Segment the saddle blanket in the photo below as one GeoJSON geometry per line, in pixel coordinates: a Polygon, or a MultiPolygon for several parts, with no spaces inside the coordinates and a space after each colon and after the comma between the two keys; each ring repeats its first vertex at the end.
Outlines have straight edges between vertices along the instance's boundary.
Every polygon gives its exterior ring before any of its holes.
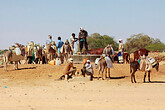
{"type": "MultiPolygon", "coordinates": [[[[107,68],[113,68],[113,64],[110,58],[109,57],[105,57],[106,62],[107,64],[107,68]]],[[[98,65],[99,61],[101,58],[96,58],[95,63],[95,65],[98,65]]]]}
{"type": "Polygon", "coordinates": [[[141,59],[140,62],[140,70],[143,71],[149,71],[153,69],[157,63],[157,62],[154,58],[150,57],[149,57],[145,59],[141,59]]]}

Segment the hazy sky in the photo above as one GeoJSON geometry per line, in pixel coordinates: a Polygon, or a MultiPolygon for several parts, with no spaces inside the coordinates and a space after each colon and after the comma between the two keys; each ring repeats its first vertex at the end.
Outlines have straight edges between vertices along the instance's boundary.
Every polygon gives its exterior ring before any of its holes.
{"type": "Polygon", "coordinates": [[[117,42],[119,38],[122,38],[125,42],[128,37],[133,34],[143,33],[148,35],[154,38],[158,38],[165,43],[165,0],[0,0],[0,49],[8,48],[12,44],[16,42],[22,43],[27,45],[27,42],[32,41],[36,43],[44,44],[49,34],[53,36],[53,40],[57,41],[57,37],[61,36],[63,40],[68,39],[71,35],[72,32],[75,32],[78,36],[80,26],[84,28],[91,34],[96,32],[101,34],[101,35],[105,34],[114,37],[117,42]]]}

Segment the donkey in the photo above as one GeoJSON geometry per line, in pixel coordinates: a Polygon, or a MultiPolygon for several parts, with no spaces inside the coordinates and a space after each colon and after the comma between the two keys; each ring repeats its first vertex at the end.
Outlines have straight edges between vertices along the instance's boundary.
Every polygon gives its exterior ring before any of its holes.
{"type": "MultiPolygon", "coordinates": [[[[110,68],[107,67],[107,63],[104,57],[100,57],[102,58],[99,58],[98,64],[97,66],[96,62],[95,60],[96,69],[98,65],[99,66],[98,78],[97,79],[99,80],[100,71],[102,74],[101,76],[102,80],[104,80],[103,75],[105,70],[105,78],[107,78],[107,68],[108,70],[108,77],[111,78],[110,75],[110,68]]],[[[97,59],[96,58],[96,60],[97,60],[97,59]]]]}
{"type": "Polygon", "coordinates": [[[19,47],[17,48],[20,48],[21,52],[21,55],[17,56],[15,55],[17,54],[13,53],[9,50],[4,53],[4,70],[7,71],[7,63],[10,61],[16,62],[14,64],[14,70],[18,69],[18,62],[23,58],[21,57],[25,56],[25,47],[24,46],[17,43],[15,44],[19,47]],[[14,57],[15,57],[15,58],[14,59],[14,57]]]}
{"type": "Polygon", "coordinates": [[[68,58],[70,58],[72,53],[73,52],[71,47],[70,44],[66,44],[66,43],[61,47],[63,48],[62,51],[63,49],[62,53],[64,57],[64,58],[66,61],[67,62],[68,62],[68,58]]]}
{"type": "MultiPolygon", "coordinates": [[[[35,49],[36,47],[35,58],[34,62],[37,64],[39,63],[40,65],[40,61],[43,61],[42,58],[42,48],[40,47],[37,48],[36,46],[35,49]]],[[[44,62],[42,62],[42,63],[43,63],[44,62]]]]}
{"type": "Polygon", "coordinates": [[[137,61],[141,55],[142,57],[143,55],[148,56],[148,54],[150,51],[144,48],[145,49],[140,49],[135,51],[134,54],[134,61],[137,61]]]}
{"type": "Polygon", "coordinates": [[[57,54],[57,50],[56,50],[51,47],[53,45],[51,44],[46,44],[47,49],[49,56],[49,61],[53,60],[55,56],[56,59],[57,54]]]}
{"type": "MultiPolygon", "coordinates": [[[[135,73],[139,68],[140,70],[140,63],[139,65],[138,61],[134,61],[130,63],[130,70],[131,76],[131,80],[132,84],[134,81],[136,84],[135,73]]],[[[145,80],[147,72],[148,72],[148,81],[151,82],[150,77],[151,70],[147,71],[145,71],[144,78],[143,82],[144,81],[145,83],[145,80]]],[[[159,69],[159,64],[158,61],[154,67],[158,72],[159,69]]]]}

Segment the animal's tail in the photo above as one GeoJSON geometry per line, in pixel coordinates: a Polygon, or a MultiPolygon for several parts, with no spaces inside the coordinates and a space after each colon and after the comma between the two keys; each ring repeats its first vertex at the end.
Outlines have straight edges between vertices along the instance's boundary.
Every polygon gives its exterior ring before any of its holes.
{"type": "Polygon", "coordinates": [[[130,73],[132,73],[132,67],[130,62],[130,73]]]}

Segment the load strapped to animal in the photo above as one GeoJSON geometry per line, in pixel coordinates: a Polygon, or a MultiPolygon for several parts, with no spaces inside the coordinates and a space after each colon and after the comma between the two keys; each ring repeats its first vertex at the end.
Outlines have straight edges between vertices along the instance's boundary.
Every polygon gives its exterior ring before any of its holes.
{"type": "Polygon", "coordinates": [[[38,45],[33,43],[35,42],[31,41],[30,44],[29,42],[27,47],[26,45],[26,63],[31,64],[34,60],[36,64],[37,63],[38,63],[39,60],[39,64],[41,60],[42,62],[42,48],[38,45]]]}
{"type": "Polygon", "coordinates": [[[13,61],[17,61],[22,59],[21,55],[21,51],[19,47],[17,46],[19,45],[14,46],[13,44],[12,47],[9,47],[9,50],[12,54],[12,59],[11,60],[13,61]]]}
{"type": "Polygon", "coordinates": [[[151,82],[150,79],[150,74],[153,68],[156,68],[157,72],[159,69],[159,62],[157,62],[154,58],[150,57],[148,57],[148,52],[150,52],[146,49],[140,49],[134,52],[134,61],[130,63],[130,70],[131,76],[131,80],[132,84],[134,82],[136,83],[135,77],[135,73],[137,70],[144,71],[145,73],[144,77],[144,81],[145,83],[145,78],[148,71],[148,78],[149,82],[151,82]]]}
{"type": "Polygon", "coordinates": [[[96,69],[99,65],[98,79],[99,79],[99,75],[101,71],[102,73],[102,78],[104,81],[103,75],[105,69],[105,78],[107,78],[107,68],[108,70],[108,76],[110,79],[110,68],[113,68],[113,64],[110,58],[105,56],[104,54],[100,57],[102,58],[96,58],[95,63],[95,67],[96,69]]]}
{"type": "Polygon", "coordinates": [[[24,58],[25,54],[25,50],[24,45],[23,45],[16,43],[14,43],[16,44],[11,47],[9,47],[9,50],[4,53],[4,70],[7,71],[7,64],[10,60],[11,61],[15,62],[14,67],[14,69],[18,69],[18,62],[24,58]]]}

